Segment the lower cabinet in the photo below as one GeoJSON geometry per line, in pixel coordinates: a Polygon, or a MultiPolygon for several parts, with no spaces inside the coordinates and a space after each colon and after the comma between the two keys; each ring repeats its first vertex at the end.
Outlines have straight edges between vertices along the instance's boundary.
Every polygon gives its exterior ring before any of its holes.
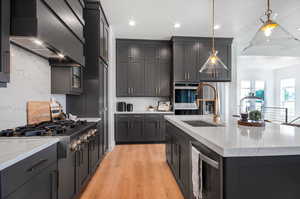
{"type": "Polygon", "coordinates": [[[138,143],[165,142],[165,125],[164,114],[115,114],[115,135],[116,143],[138,143]]]}
{"type": "Polygon", "coordinates": [[[167,121],[166,126],[166,159],[183,194],[185,199],[192,199],[196,198],[193,193],[193,184],[192,180],[195,176],[192,177],[192,170],[194,166],[198,167],[198,171],[199,175],[197,176],[199,181],[199,188],[198,192],[202,192],[202,198],[207,199],[222,199],[222,181],[223,177],[222,162],[222,158],[217,154],[200,143],[192,138],[184,132],[167,121]],[[196,148],[199,152],[199,160],[197,164],[193,165],[191,156],[192,152],[192,146],[196,148]]]}
{"type": "Polygon", "coordinates": [[[180,133],[178,129],[168,123],[167,122],[166,133],[166,151],[167,161],[172,170],[175,177],[182,191],[182,192],[186,199],[190,198],[190,189],[191,185],[190,180],[191,182],[190,169],[190,164],[189,164],[191,160],[190,157],[190,146],[189,139],[180,133]]]}
{"type": "Polygon", "coordinates": [[[57,199],[57,164],[55,163],[45,169],[40,173],[29,181],[15,192],[8,196],[6,199],[21,199],[25,198],[36,199],[57,199]]]}
{"type": "Polygon", "coordinates": [[[55,144],[41,151],[36,153],[29,157],[1,171],[1,184],[0,199],[21,199],[25,198],[36,199],[57,199],[58,187],[58,181],[57,158],[57,145],[55,144]]]}

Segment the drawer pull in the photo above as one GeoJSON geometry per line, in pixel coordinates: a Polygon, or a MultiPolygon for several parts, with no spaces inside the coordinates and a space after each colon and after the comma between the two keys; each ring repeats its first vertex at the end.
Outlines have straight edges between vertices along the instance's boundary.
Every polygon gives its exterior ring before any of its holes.
{"type": "Polygon", "coordinates": [[[40,166],[47,162],[49,160],[47,159],[42,159],[33,165],[28,169],[27,168],[27,172],[31,172],[35,170],[40,166]]]}

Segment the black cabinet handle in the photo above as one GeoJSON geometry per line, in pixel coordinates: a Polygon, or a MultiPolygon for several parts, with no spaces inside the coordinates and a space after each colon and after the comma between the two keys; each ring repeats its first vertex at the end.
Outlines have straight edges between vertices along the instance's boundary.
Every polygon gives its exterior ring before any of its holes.
{"type": "Polygon", "coordinates": [[[27,172],[31,172],[35,170],[40,166],[47,162],[49,160],[47,159],[42,159],[40,160],[36,163],[32,165],[28,170],[27,168],[27,172]]]}

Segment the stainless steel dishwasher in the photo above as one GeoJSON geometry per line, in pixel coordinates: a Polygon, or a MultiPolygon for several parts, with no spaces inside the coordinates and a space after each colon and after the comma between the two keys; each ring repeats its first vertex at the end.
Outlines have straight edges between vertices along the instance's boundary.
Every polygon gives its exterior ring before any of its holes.
{"type": "Polygon", "coordinates": [[[221,158],[216,154],[205,147],[198,143],[192,145],[192,177],[193,199],[221,199],[222,181],[220,165],[221,158]]]}

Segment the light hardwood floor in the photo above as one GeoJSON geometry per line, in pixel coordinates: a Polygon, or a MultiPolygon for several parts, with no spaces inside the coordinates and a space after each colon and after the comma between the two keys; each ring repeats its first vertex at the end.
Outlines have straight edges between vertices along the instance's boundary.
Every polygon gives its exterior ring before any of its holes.
{"type": "Polygon", "coordinates": [[[159,144],[153,144],[149,145],[117,145],[112,152],[107,155],[93,177],[83,193],[80,199],[184,199],[175,180],[165,160],[165,145],[159,144]]]}

